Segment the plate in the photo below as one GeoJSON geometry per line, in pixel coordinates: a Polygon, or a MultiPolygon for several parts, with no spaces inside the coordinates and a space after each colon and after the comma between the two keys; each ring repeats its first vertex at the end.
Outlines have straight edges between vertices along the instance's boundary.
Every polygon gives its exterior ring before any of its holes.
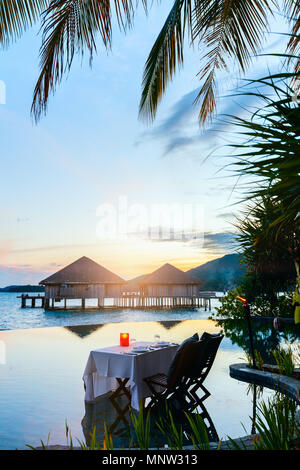
{"type": "Polygon", "coordinates": [[[170,344],[171,343],[167,342],[161,341],[163,342],[158,342],[156,343],[158,347],[159,346],[166,346],[170,344]]]}
{"type": "Polygon", "coordinates": [[[133,346],[132,351],[137,352],[148,352],[149,350],[148,348],[136,346],[137,347],[134,347],[133,346]]]}

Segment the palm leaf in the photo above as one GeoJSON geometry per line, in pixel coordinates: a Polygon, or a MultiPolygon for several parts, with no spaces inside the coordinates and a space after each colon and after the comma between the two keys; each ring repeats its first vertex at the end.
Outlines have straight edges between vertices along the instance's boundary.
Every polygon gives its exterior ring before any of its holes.
{"type": "Polygon", "coordinates": [[[257,53],[263,42],[264,34],[268,28],[267,14],[271,12],[270,6],[272,2],[265,0],[197,0],[193,14],[193,41],[198,37],[199,42],[204,44],[208,50],[202,59],[205,63],[198,74],[203,84],[195,101],[200,104],[199,118],[201,122],[205,122],[207,118],[211,118],[216,109],[216,75],[218,71],[228,69],[228,62],[235,59],[243,73],[249,65],[253,54],[257,53]]]}
{"type": "MultiPolygon", "coordinates": [[[[50,92],[54,93],[57,85],[61,80],[65,71],[70,69],[76,52],[83,55],[87,49],[91,62],[96,49],[96,37],[99,33],[106,48],[110,48],[112,32],[112,4],[120,27],[124,30],[131,25],[134,12],[134,6],[132,0],[51,0],[50,4],[43,16],[43,39],[40,54],[41,71],[35,87],[31,111],[36,121],[46,112],[50,92]]],[[[140,0],[146,9],[147,0],[140,0]]]]}
{"type": "Polygon", "coordinates": [[[31,26],[39,19],[42,12],[49,4],[50,0],[2,0],[0,3],[0,44],[3,46],[7,46],[21,35],[27,28],[31,26]]]}
{"type": "Polygon", "coordinates": [[[153,46],[146,62],[143,76],[142,89],[142,94],[140,104],[140,117],[152,120],[154,118],[157,110],[158,105],[169,81],[171,80],[177,69],[183,62],[183,48],[186,24],[190,29],[191,23],[191,0],[175,0],[172,8],[153,46]]]}
{"type": "MultiPolygon", "coordinates": [[[[235,124],[245,138],[242,142],[231,146],[238,151],[237,160],[235,164],[239,175],[255,176],[259,180],[260,186],[252,185],[248,189],[246,199],[261,197],[270,197],[279,207],[278,216],[270,225],[277,226],[278,230],[286,224],[295,224],[299,231],[300,217],[300,183],[299,166],[300,144],[300,106],[295,105],[292,99],[294,91],[290,86],[291,80],[300,77],[300,72],[291,72],[287,71],[268,76],[258,80],[250,81],[251,85],[256,84],[257,86],[264,85],[264,93],[249,93],[261,99],[261,107],[254,113],[250,119],[235,117],[231,120],[231,124],[235,124]],[[266,93],[266,86],[271,92],[269,97],[266,93]]],[[[294,56],[294,60],[299,60],[300,56],[294,56]]]]}
{"type": "MultiPolygon", "coordinates": [[[[292,27],[290,38],[287,48],[287,50],[294,54],[299,50],[300,44],[300,4],[298,0],[285,0],[285,10],[287,15],[288,15],[293,26],[292,27]]],[[[299,71],[300,69],[300,62],[298,60],[296,70],[299,71]]]]}

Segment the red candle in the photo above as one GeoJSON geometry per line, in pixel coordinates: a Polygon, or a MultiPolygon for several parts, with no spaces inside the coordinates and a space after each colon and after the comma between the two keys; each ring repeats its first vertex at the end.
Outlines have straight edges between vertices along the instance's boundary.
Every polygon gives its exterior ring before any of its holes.
{"type": "Polygon", "coordinates": [[[120,346],[129,346],[129,333],[120,333],[120,346]]]}

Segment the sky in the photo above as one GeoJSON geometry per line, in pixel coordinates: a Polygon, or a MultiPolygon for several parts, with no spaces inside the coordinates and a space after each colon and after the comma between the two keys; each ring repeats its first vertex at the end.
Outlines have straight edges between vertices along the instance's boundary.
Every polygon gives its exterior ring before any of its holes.
{"type": "MultiPolygon", "coordinates": [[[[236,88],[239,77],[235,70],[220,79],[219,115],[206,130],[199,127],[196,108],[193,104],[199,88],[198,73],[201,53],[197,48],[186,47],[185,64],[168,88],[153,124],[146,124],[137,119],[143,69],[146,58],[170,8],[172,0],[166,0],[159,5],[154,4],[147,17],[140,7],[137,12],[134,27],[125,35],[114,28],[112,51],[106,52],[98,40],[98,52],[90,69],[87,58],[75,60],[71,70],[51,98],[47,115],[36,125],[30,117],[32,94],[39,70],[39,49],[41,38],[38,25],[29,30],[7,50],[1,50],[0,79],[6,85],[6,103],[0,105],[1,144],[0,195],[0,285],[38,283],[41,279],[83,256],[87,256],[126,279],[150,272],[166,262],[187,270],[236,250],[232,223],[241,206],[241,192],[234,190],[237,181],[226,165],[231,159],[228,145],[236,140],[235,130],[222,122],[221,113],[242,114],[245,106],[256,105],[230,95],[236,88]],[[159,236],[149,232],[151,226],[154,231],[160,227],[159,236]],[[182,238],[183,219],[185,232],[182,238]]],[[[287,25],[281,16],[275,15],[271,25],[272,33],[266,36],[265,52],[278,52],[284,43],[283,38],[274,33],[287,31],[287,25]]],[[[253,63],[247,74],[249,78],[262,76],[276,65],[274,58],[253,58],[253,63]]]]}

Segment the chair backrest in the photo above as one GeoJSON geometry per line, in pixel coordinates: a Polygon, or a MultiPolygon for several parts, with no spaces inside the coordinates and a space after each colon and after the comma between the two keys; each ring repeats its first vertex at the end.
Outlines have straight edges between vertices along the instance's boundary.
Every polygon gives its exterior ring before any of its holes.
{"type": "Polygon", "coordinates": [[[198,342],[191,345],[191,350],[193,354],[192,360],[187,368],[187,372],[183,375],[187,378],[200,378],[204,380],[208,374],[213,364],[219,347],[224,335],[219,334],[217,335],[211,335],[206,332],[205,337],[201,338],[198,342]]]}
{"type": "MultiPolygon", "coordinates": [[[[179,383],[181,380],[186,379],[201,378],[203,381],[209,372],[215,359],[218,348],[224,336],[222,335],[212,335],[205,333],[199,341],[193,341],[186,343],[185,347],[181,349],[177,362],[176,368],[168,377],[168,387],[170,388],[179,383]]],[[[170,370],[172,368],[171,364],[170,370]]]]}

